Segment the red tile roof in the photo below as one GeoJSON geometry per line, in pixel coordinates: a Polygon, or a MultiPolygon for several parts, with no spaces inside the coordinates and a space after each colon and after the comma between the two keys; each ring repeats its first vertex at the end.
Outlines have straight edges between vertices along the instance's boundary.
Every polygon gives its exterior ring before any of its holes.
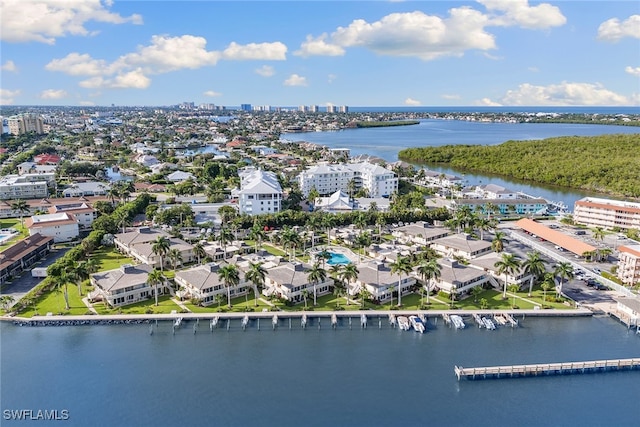
{"type": "Polygon", "coordinates": [[[573,253],[582,256],[585,252],[594,252],[597,248],[590,245],[580,240],[576,239],[561,232],[551,229],[544,225],[530,219],[525,218],[520,220],[515,223],[518,227],[554,244],[559,246],[573,253]]]}

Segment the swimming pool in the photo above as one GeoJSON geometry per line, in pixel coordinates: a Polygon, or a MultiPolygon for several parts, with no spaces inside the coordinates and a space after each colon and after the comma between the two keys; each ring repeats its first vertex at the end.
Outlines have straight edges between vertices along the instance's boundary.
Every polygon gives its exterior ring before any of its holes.
{"type": "Polygon", "coordinates": [[[348,264],[351,262],[349,258],[344,255],[339,253],[329,252],[330,258],[325,262],[330,265],[344,264],[348,264]]]}

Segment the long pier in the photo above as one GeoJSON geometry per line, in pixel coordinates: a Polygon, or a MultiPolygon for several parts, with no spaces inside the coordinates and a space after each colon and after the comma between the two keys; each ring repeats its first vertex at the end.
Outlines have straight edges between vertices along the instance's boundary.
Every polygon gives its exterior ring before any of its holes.
{"type": "Polygon", "coordinates": [[[454,372],[458,380],[463,378],[470,379],[506,378],[517,377],[545,375],[555,375],[576,374],[622,370],[627,370],[640,369],[640,358],[633,358],[629,359],[617,359],[590,361],[519,365],[512,365],[468,368],[454,366],[454,372]]]}

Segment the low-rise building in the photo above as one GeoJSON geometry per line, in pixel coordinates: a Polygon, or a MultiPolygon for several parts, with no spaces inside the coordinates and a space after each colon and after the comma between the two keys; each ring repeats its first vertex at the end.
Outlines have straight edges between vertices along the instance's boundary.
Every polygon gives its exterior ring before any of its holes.
{"type": "Polygon", "coordinates": [[[26,199],[41,198],[45,198],[49,196],[48,187],[50,174],[27,174],[23,175],[10,175],[0,178],[0,200],[26,199]]]}
{"type": "MultiPolygon", "coordinates": [[[[309,281],[307,273],[310,267],[298,262],[286,262],[268,270],[265,279],[265,284],[263,294],[267,296],[274,296],[295,303],[303,302],[304,298],[303,292],[306,290],[308,294],[308,298],[313,298],[314,284],[309,281]]],[[[322,295],[330,292],[333,286],[333,279],[327,277],[323,282],[315,285],[316,295],[322,295]]]]}
{"type": "MultiPolygon", "coordinates": [[[[94,286],[94,290],[89,294],[89,299],[94,302],[101,300],[112,307],[118,307],[149,299],[154,296],[155,289],[151,285],[147,283],[148,278],[148,274],[152,271],[152,267],[144,264],[134,266],[126,264],[117,269],[98,273],[90,275],[90,282],[94,286]]],[[[157,286],[158,294],[163,294],[166,287],[166,281],[157,286]]]]}
{"type": "Polygon", "coordinates": [[[87,229],[91,228],[94,221],[97,217],[97,211],[84,202],[80,203],[57,203],[49,208],[48,211],[51,214],[61,213],[64,212],[72,214],[77,220],[80,229],[87,229]]]}
{"type": "Polygon", "coordinates": [[[453,200],[451,204],[452,209],[458,209],[462,207],[467,207],[471,208],[472,212],[484,214],[487,206],[492,205],[499,211],[494,213],[502,215],[516,214],[519,215],[527,215],[544,214],[547,212],[548,204],[546,200],[541,198],[499,198],[487,199],[463,198],[453,200]]]}
{"type": "Polygon", "coordinates": [[[176,264],[179,266],[193,262],[196,258],[193,252],[193,245],[190,244],[180,239],[172,237],[164,231],[152,229],[148,227],[141,227],[133,231],[116,234],[114,240],[115,245],[118,249],[142,263],[149,265],[153,267],[161,268],[161,261],[165,268],[173,266],[173,262],[167,253],[163,256],[153,253],[153,247],[154,241],[160,236],[166,238],[169,243],[169,251],[175,250],[179,251],[181,260],[176,264]]]}
{"type": "Polygon", "coordinates": [[[88,182],[80,182],[71,184],[69,187],[62,191],[64,197],[101,196],[105,196],[110,188],[110,184],[101,182],[93,181],[88,182]]]}
{"type": "Polygon", "coordinates": [[[472,259],[487,253],[491,252],[491,243],[483,240],[475,240],[470,235],[460,233],[437,239],[431,242],[431,247],[442,256],[449,258],[461,257],[465,259],[472,259]]]}
{"type": "Polygon", "coordinates": [[[176,272],[175,279],[176,283],[182,287],[177,294],[180,298],[196,299],[203,305],[209,305],[215,303],[217,299],[217,294],[223,296],[225,301],[230,294],[231,298],[243,295],[251,290],[250,286],[241,275],[239,284],[228,290],[223,281],[218,273],[221,266],[217,263],[209,263],[182,271],[176,272]]]}
{"type": "Polygon", "coordinates": [[[275,173],[258,169],[252,169],[250,168],[240,172],[241,183],[240,190],[235,190],[232,195],[238,198],[238,205],[241,214],[245,214],[254,215],[279,212],[281,209],[281,204],[283,196],[283,191],[275,173]]]}
{"type": "Polygon", "coordinates": [[[640,229],[640,203],[598,198],[586,197],[575,202],[574,207],[573,219],[576,223],[583,224],[590,227],[600,227],[608,229],[618,228],[627,230],[633,228],[640,229]]]}
{"type": "Polygon", "coordinates": [[[440,273],[440,277],[434,280],[434,287],[448,294],[463,295],[470,292],[474,287],[481,287],[490,282],[489,276],[484,272],[476,268],[461,264],[455,260],[446,258],[436,260],[441,268],[440,273]]]}
{"type": "Polygon", "coordinates": [[[392,273],[390,266],[383,262],[379,261],[373,261],[358,265],[358,276],[354,284],[347,284],[349,295],[358,295],[363,287],[368,291],[371,296],[371,300],[377,303],[381,303],[391,299],[393,295],[401,293],[403,295],[410,293],[416,284],[416,277],[409,275],[400,275],[392,273]]]}
{"type": "Polygon", "coordinates": [[[435,227],[424,221],[417,221],[419,222],[409,224],[396,228],[392,231],[392,235],[397,238],[400,242],[405,243],[411,242],[423,245],[426,245],[435,240],[446,237],[449,233],[449,230],[441,227],[435,227]]]}
{"type": "Polygon", "coordinates": [[[30,235],[40,234],[46,236],[52,237],[56,243],[70,241],[79,237],[79,226],[78,221],[73,214],[66,212],[60,212],[58,213],[39,215],[35,215],[25,220],[25,225],[29,230],[30,235]]]}
{"type": "Polygon", "coordinates": [[[314,187],[320,195],[328,195],[340,190],[347,192],[351,190],[358,191],[362,189],[367,191],[369,197],[387,197],[398,191],[398,178],[395,173],[378,165],[367,162],[360,163],[340,164],[321,164],[310,167],[298,176],[301,191],[305,198],[314,187]]]}
{"type": "Polygon", "coordinates": [[[18,275],[31,266],[37,261],[42,258],[48,253],[54,238],[36,233],[25,239],[21,240],[0,252],[0,284],[4,283],[11,278],[18,275]]]}

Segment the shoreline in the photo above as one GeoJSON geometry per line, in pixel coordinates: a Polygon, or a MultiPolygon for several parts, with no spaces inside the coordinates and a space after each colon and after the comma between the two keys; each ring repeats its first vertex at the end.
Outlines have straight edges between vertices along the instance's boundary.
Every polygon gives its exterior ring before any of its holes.
{"type": "Polygon", "coordinates": [[[333,315],[339,318],[360,318],[364,313],[369,318],[387,318],[392,314],[396,316],[421,314],[428,318],[438,318],[445,314],[451,315],[456,314],[461,316],[509,314],[515,317],[571,317],[590,317],[596,313],[584,308],[569,310],[548,309],[542,310],[424,310],[393,310],[375,311],[363,310],[341,311],[252,312],[222,313],[182,313],[160,314],[142,314],[88,315],[69,315],[37,316],[30,318],[25,318],[17,316],[1,316],[0,321],[13,323],[18,326],[69,326],[92,325],[103,325],[147,323],[155,320],[172,321],[179,318],[183,320],[242,319],[246,316],[250,319],[272,319],[276,315],[278,319],[301,318],[304,314],[309,318],[325,318],[330,320],[333,315]]]}

